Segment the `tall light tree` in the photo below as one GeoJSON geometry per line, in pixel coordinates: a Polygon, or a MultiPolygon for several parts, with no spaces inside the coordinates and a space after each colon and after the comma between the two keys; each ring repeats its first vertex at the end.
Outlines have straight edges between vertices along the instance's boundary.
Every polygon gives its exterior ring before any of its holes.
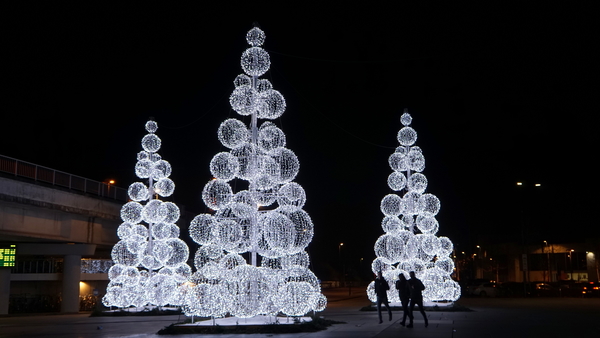
{"type": "Polygon", "coordinates": [[[161,140],[155,133],[158,127],[156,122],[150,120],[144,125],[148,134],[144,136],[141,143],[143,150],[138,153],[135,174],[146,182],[135,182],[129,186],[128,195],[131,200],[123,206],[120,213],[123,222],[117,229],[119,240],[113,248],[111,253],[114,264],[108,272],[110,281],[102,303],[106,306],[127,307],[134,306],[139,307],[149,305],[159,306],[170,305],[183,305],[186,283],[192,271],[187,262],[190,253],[187,244],[179,238],[180,230],[176,223],[181,215],[176,203],[160,201],[159,197],[167,197],[173,194],[176,185],[169,177],[172,170],[171,165],[157,153],[161,146],[161,140]]]}
{"type": "Polygon", "coordinates": [[[244,73],[234,79],[235,88],[229,99],[233,111],[250,119],[249,125],[236,118],[226,119],[217,130],[218,138],[227,151],[217,153],[210,162],[210,172],[214,178],[203,187],[202,198],[206,206],[215,212],[197,215],[190,225],[190,237],[200,245],[193,261],[197,270],[192,277],[193,286],[188,295],[187,306],[183,309],[187,315],[220,317],[228,314],[241,318],[281,313],[291,316],[301,316],[312,310],[321,311],[326,307],[326,299],[321,292],[318,279],[309,268],[309,256],[305,250],[313,238],[313,222],[303,209],[306,199],[305,190],[294,180],[299,170],[299,159],[286,145],[286,135],[273,121],[285,112],[286,101],[267,79],[259,79],[270,69],[270,56],[262,47],[266,34],[256,27],[247,32],[246,39],[250,47],[243,52],[240,63],[244,73]]]}
{"type": "MultiPolygon", "coordinates": [[[[376,257],[372,264],[372,271],[377,274],[380,270],[390,285],[388,296],[389,302],[399,302],[399,294],[392,283],[402,272],[408,280],[410,271],[414,271],[417,277],[422,280],[426,288],[423,292],[424,301],[454,301],[460,297],[460,286],[450,277],[454,270],[454,263],[451,257],[453,245],[449,238],[436,235],[440,226],[435,217],[440,209],[440,201],[435,195],[425,192],[429,181],[422,172],[425,168],[425,158],[420,147],[416,146],[417,133],[411,126],[412,118],[406,110],[400,119],[403,126],[397,136],[400,145],[389,158],[389,165],[393,171],[388,178],[388,186],[394,192],[387,195],[381,200],[380,209],[384,215],[381,225],[385,233],[379,237],[375,244],[376,257]]],[[[371,301],[376,301],[373,281],[366,290],[371,301]]]]}

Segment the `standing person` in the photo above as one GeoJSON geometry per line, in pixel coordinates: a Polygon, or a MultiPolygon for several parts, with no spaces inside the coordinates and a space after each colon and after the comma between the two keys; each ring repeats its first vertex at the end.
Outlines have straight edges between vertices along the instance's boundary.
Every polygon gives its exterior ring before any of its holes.
{"type": "Polygon", "coordinates": [[[400,324],[405,327],[405,322],[408,315],[409,319],[412,324],[412,314],[409,310],[410,290],[408,282],[405,277],[403,273],[399,273],[399,278],[396,282],[395,286],[399,293],[399,298],[400,298],[403,310],[403,318],[400,324]]]}
{"type": "Polygon", "coordinates": [[[409,286],[410,292],[410,313],[409,317],[410,321],[408,328],[413,328],[413,321],[414,315],[413,313],[415,304],[419,305],[419,309],[424,318],[425,323],[425,327],[428,327],[428,321],[427,317],[423,308],[423,300],[422,291],[426,288],[420,280],[416,278],[414,271],[411,271],[410,274],[411,279],[407,281],[409,286]]]}
{"type": "Polygon", "coordinates": [[[387,281],[383,278],[381,270],[379,271],[376,279],[375,280],[375,290],[377,297],[377,308],[379,317],[379,321],[380,325],[383,321],[382,319],[381,308],[381,304],[383,303],[387,309],[389,314],[389,320],[392,321],[392,315],[391,310],[389,306],[387,295],[387,290],[389,290],[389,285],[387,281]]]}

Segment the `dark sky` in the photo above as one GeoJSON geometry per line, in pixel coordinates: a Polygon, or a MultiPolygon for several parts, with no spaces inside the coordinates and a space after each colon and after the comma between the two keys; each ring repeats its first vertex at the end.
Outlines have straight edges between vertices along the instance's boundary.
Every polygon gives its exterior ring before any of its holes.
{"type": "Polygon", "coordinates": [[[345,242],[350,259],[374,259],[373,244],[381,233],[379,203],[390,191],[386,182],[391,170],[386,161],[398,144],[396,138],[403,109],[408,107],[426,159],[427,191],[441,199],[440,234],[450,237],[462,252],[486,241],[520,240],[523,218],[528,241],[580,240],[600,233],[595,216],[597,184],[595,165],[598,145],[597,89],[597,25],[593,24],[591,6],[579,5],[515,7],[413,7],[376,5],[316,7],[249,6],[244,8],[232,4],[219,8],[196,5],[135,3],[73,5],[50,3],[2,5],[2,129],[0,154],[100,181],[113,177],[122,188],[137,180],[133,170],[147,118],[155,117],[164,146],[159,153],[173,165],[174,201],[195,212],[205,212],[199,193],[211,176],[207,165],[214,154],[225,150],[217,140],[216,129],[228,117],[242,118],[231,110],[228,102],[235,76],[241,73],[239,58],[246,47],[245,35],[255,20],[266,33],[265,49],[270,53],[272,65],[266,76],[287,100],[287,112],[276,122],[287,135],[288,147],[298,155],[301,165],[297,180],[307,192],[306,208],[315,223],[315,236],[309,250],[314,260],[326,262],[338,256],[338,243],[345,242]],[[543,184],[538,191],[517,191],[515,181],[543,184]]]}

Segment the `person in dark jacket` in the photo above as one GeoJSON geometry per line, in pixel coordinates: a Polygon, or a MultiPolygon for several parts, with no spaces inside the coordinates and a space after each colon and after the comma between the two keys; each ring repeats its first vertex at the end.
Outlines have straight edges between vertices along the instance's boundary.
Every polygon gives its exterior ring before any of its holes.
{"type": "Polygon", "coordinates": [[[409,315],[410,323],[406,326],[409,328],[413,328],[413,321],[414,315],[413,313],[415,304],[419,305],[419,309],[424,318],[426,328],[428,325],[428,320],[425,312],[423,308],[423,300],[422,291],[426,288],[420,280],[416,278],[414,271],[410,271],[410,277],[412,277],[408,281],[409,288],[410,292],[410,317],[409,315]]]}
{"type": "Polygon", "coordinates": [[[405,327],[405,323],[407,315],[412,323],[412,314],[409,310],[410,291],[408,282],[405,277],[403,273],[399,273],[399,278],[396,282],[395,286],[399,293],[399,298],[400,298],[403,310],[403,318],[400,324],[405,327]]]}
{"type": "Polygon", "coordinates": [[[382,319],[381,308],[381,304],[384,304],[389,314],[389,320],[392,321],[392,315],[387,296],[387,292],[389,289],[389,285],[382,275],[382,271],[379,271],[376,279],[375,280],[375,290],[377,297],[377,308],[379,317],[379,321],[380,325],[383,321],[382,319]]]}

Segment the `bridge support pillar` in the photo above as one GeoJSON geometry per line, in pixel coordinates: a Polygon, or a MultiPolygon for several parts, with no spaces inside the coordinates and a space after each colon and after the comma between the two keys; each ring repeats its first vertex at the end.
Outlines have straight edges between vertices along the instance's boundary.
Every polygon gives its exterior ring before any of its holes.
{"type": "Polygon", "coordinates": [[[63,271],[62,298],[61,313],[79,313],[79,292],[80,288],[79,284],[81,276],[81,255],[64,255],[63,271]]]}
{"type": "Polygon", "coordinates": [[[9,303],[10,288],[11,272],[11,268],[0,268],[0,316],[8,315],[9,303]]]}

